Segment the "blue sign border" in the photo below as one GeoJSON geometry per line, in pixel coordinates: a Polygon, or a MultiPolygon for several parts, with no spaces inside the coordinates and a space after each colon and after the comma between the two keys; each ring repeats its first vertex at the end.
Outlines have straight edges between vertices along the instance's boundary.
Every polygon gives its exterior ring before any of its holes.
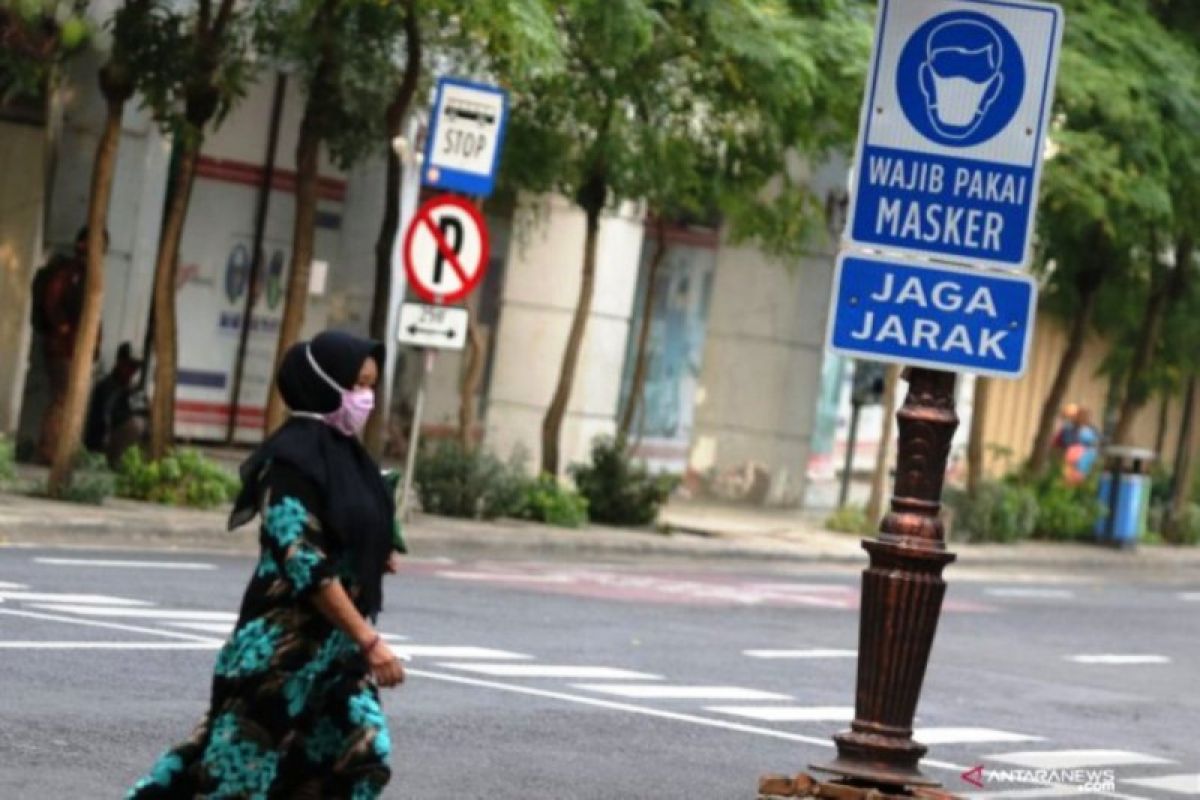
{"type": "Polygon", "coordinates": [[[427,132],[421,174],[421,185],[445,191],[456,191],[464,194],[487,197],[494,191],[509,115],[509,100],[507,91],[496,86],[449,76],[442,76],[438,80],[430,118],[430,128],[427,132]],[[487,175],[482,175],[439,167],[437,180],[429,180],[429,171],[433,165],[433,149],[446,86],[456,86],[499,95],[501,99],[501,118],[493,160],[487,175]]]}
{"type": "MultiPolygon", "coordinates": [[[[857,201],[866,173],[865,158],[872,127],[876,95],[880,77],[880,53],[885,36],[887,19],[894,0],[880,0],[869,72],[869,82],[860,113],[859,137],[856,147],[849,207],[843,241],[852,246],[918,255],[933,259],[961,262],[1010,270],[1026,269],[1030,265],[1043,162],[1043,146],[1035,148],[1033,162],[1028,168],[1033,170],[1031,192],[1027,207],[1020,260],[999,260],[952,251],[914,248],[883,241],[864,240],[854,236],[858,207],[857,201]]],[[[1013,0],[956,0],[961,3],[982,7],[994,7],[1051,14],[1053,20],[1047,55],[1047,67],[1043,82],[1036,141],[1045,142],[1047,118],[1052,106],[1052,93],[1056,80],[1063,29],[1064,13],[1059,5],[1045,2],[1017,2],[1013,0]]],[[[919,156],[932,155],[939,158],[953,158],[918,150],[905,151],[919,156]]],[[[945,8],[936,13],[944,13],[954,9],[945,8]]]]}
{"type": "Polygon", "coordinates": [[[1036,280],[1028,274],[1009,271],[983,270],[936,263],[924,263],[905,258],[892,258],[849,251],[843,251],[838,255],[833,283],[830,311],[826,326],[826,347],[830,352],[858,359],[921,367],[966,374],[974,374],[1007,379],[1020,379],[1027,370],[1036,324],[1038,289],[1036,280]],[[1018,368],[1014,370],[1000,370],[954,362],[917,358],[906,355],[890,355],[871,350],[840,347],[835,344],[839,311],[842,307],[844,264],[849,259],[866,262],[884,267],[921,272],[958,275],[967,281],[984,282],[1025,283],[1029,290],[1029,299],[1025,314],[1024,341],[1021,346],[1018,368]]]}

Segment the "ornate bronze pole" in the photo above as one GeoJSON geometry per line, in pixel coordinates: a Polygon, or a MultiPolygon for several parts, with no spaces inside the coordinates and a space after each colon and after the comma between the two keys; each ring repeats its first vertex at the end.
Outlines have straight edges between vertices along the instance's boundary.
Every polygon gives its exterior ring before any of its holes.
{"type": "MultiPolygon", "coordinates": [[[[855,717],[850,730],[834,736],[838,754],[835,760],[812,768],[834,774],[838,789],[882,792],[887,795],[903,795],[938,785],[919,770],[918,763],[928,748],[913,740],[912,725],[941,610],[946,587],[940,573],[956,557],[945,549],[944,528],[939,516],[947,458],[958,420],[954,406],[955,374],[912,367],[904,372],[909,388],[903,407],[897,414],[899,433],[897,472],[891,506],[876,538],[862,542],[871,559],[863,575],[855,717]]],[[[798,776],[787,791],[788,779],[776,776],[762,779],[760,793],[799,797],[818,791],[818,783],[806,776],[798,776]]]]}

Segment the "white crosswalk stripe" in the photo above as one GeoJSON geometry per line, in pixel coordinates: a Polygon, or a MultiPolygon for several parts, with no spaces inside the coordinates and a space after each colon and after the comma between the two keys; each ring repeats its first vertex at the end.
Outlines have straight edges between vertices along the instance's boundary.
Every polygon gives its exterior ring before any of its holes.
{"type": "Polygon", "coordinates": [[[1080,664],[1091,665],[1115,665],[1120,666],[1137,665],[1168,664],[1172,662],[1168,656],[1153,654],[1077,654],[1079,655],[1067,656],[1067,660],[1080,664]]]}
{"type": "Polygon", "coordinates": [[[1200,773],[1194,773],[1145,778],[1126,779],[1121,781],[1122,785],[1126,784],[1169,792],[1183,795],[1200,796],[1200,773]]]}
{"type": "Polygon", "coordinates": [[[24,584],[0,581],[0,590],[24,590],[28,588],[28,586],[24,584]]]}
{"type": "Polygon", "coordinates": [[[233,621],[211,622],[171,621],[166,621],[163,623],[173,627],[225,635],[231,633],[236,625],[233,621]]]}
{"type": "Polygon", "coordinates": [[[764,659],[819,659],[852,658],[857,657],[857,651],[844,649],[750,649],[743,651],[743,655],[753,658],[764,659]]]}
{"type": "Polygon", "coordinates": [[[788,695],[734,686],[720,686],[639,684],[575,684],[573,688],[629,698],[672,700],[710,700],[714,701],[727,700],[757,701],[788,700],[793,699],[788,695]]]}
{"type": "Polygon", "coordinates": [[[438,646],[401,644],[391,648],[396,652],[419,658],[441,659],[516,660],[532,660],[532,656],[526,654],[493,648],[472,646],[438,646]]]}
{"type": "Polygon", "coordinates": [[[1180,592],[1178,598],[1186,602],[1200,602],[1200,592],[1180,592]]]}
{"type": "Polygon", "coordinates": [[[1022,599],[1072,599],[1076,596],[1073,591],[1066,589],[1027,587],[993,587],[984,589],[984,593],[992,597],[1022,599]]]}
{"type": "Polygon", "coordinates": [[[32,560],[36,563],[45,565],[68,566],[87,566],[109,568],[162,569],[189,570],[217,570],[216,564],[197,562],[149,561],[102,559],[92,559],[45,557],[37,557],[32,560]]]}
{"type": "Polygon", "coordinates": [[[850,722],[854,716],[854,708],[839,706],[827,707],[789,706],[705,706],[706,711],[764,721],[777,722],[850,722]]]}
{"type": "Polygon", "coordinates": [[[914,739],[924,745],[938,745],[1044,741],[1044,737],[1033,735],[996,730],[987,728],[967,727],[928,727],[915,730],[914,739]]]}
{"type": "Polygon", "coordinates": [[[33,604],[33,607],[56,612],[92,616],[170,620],[220,621],[236,621],[238,615],[232,612],[171,609],[114,607],[108,606],[92,606],[73,604],[33,604]]]}
{"type": "Polygon", "coordinates": [[[0,599],[25,602],[40,602],[78,604],[90,604],[104,606],[149,606],[154,605],[146,601],[96,594],[53,593],[19,591],[13,591],[0,588],[0,599]]]}
{"type": "Polygon", "coordinates": [[[439,667],[467,671],[497,677],[522,678],[557,678],[579,680],[662,680],[662,676],[619,668],[592,666],[521,664],[439,663],[439,667]]]}
{"type": "Polygon", "coordinates": [[[1104,767],[1155,765],[1171,764],[1175,762],[1155,756],[1128,751],[1099,749],[1075,750],[1030,751],[998,754],[987,756],[983,760],[988,763],[995,762],[1033,769],[1059,770],[1104,767]]]}

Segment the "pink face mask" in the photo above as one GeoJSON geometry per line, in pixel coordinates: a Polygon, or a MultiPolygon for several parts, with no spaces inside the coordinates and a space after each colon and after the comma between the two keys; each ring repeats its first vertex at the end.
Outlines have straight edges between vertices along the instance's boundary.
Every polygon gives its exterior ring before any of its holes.
{"type": "Polygon", "coordinates": [[[347,436],[358,436],[364,430],[375,403],[374,391],[370,388],[358,387],[346,390],[335,381],[319,366],[311,352],[311,347],[307,347],[306,355],[314,371],[329,385],[341,394],[341,405],[337,410],[323,415],[300,412],[292,415],[317,418],[347,436]]]}
{"type": "Polygon", "coordinates": [[[366,388],[356,388],[352,390],[342,390],[342,403],[339,409],[324,416],[324,421],[329,425],[347,436],[353,436],[360,435],[365,428],[370,415],[374,407],[375,399],[373,390],[366,388]]]}

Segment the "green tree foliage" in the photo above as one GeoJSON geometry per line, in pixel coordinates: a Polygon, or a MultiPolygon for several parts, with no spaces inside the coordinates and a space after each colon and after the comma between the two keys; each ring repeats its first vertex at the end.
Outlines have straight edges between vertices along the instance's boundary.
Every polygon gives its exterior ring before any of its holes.
{"type": "MultiPolygon", "coordinates": [[[[1157,269],[1159,243],[1172,246],[1181,230],[1194,223],[1197,159],[1196,135],[1200,128],[1200,68],[1196,48],[1158,22],[1147,0],[1116,0],[1106,3],[1071,0],[1065,3],[1067,19],[1039,221],[1040,259],[1045,277],[1044,307],[1070,321],[1069,345],[1042,413],[1030,463],[1035,470],[1045,466],[1054,420],[1106,287],[1125,286],[1141,271],[1157,269]]],[[[1100,329],[1109,327],[1111,316],[1098,317],[1100,329]]]]}
{"type": "Polygon", "coordinates": [[[63,60],[84,48],[92,34],[91,27],[85,15],[88,4],[85,0],[14,0],[0,7],[0,106],[17,98],[37,96],[53,75],[56,68],[63,60]]]}
{"type": "Polygon", "coordinates": [[[558,192],[572,198],[588,219],[581,290],[556,390],[542,427],[542,470],[555,475],[559,468],[558,435],[570,394],[595,280],[595,250],[600,213],[611,199],[646,199],[661,211],[719,209],[728,215],[735,233],[766,239],[777,245],[801,240],[812,203],[787,166],[788,153],[812,154],[849,141],[859,100],[869,31],[862,4],[847,2],[784,2],[756,0],[688,4],[649,0],[576,0],[558,5],[557,26],[564,53],[563,67],[537,74],[512,90],[512,115],[501,177],[511,189],[558,192]],[[777,176],[786,177],[772,192],[763,193],[777,176]]]}

